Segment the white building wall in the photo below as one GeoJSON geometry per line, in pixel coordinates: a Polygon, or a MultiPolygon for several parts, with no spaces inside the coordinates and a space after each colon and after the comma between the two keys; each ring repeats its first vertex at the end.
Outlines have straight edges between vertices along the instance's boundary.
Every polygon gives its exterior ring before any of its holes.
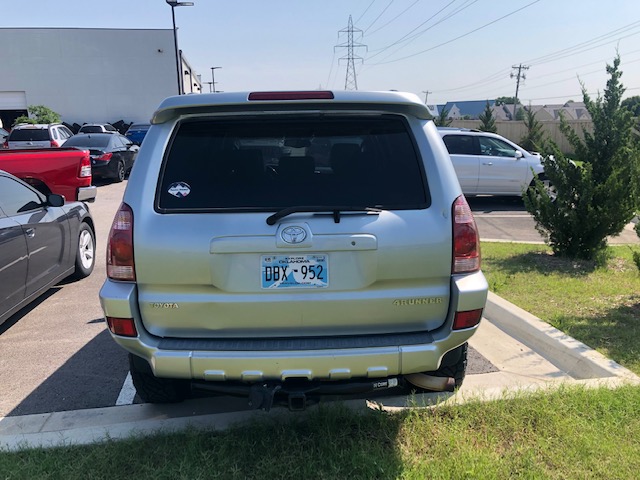
{"type": "Polygon", "coordinates": [[[164,98],[178,93],[174,47],[172,30],[79,29],[54,28],[0,28],[0,95],[5,92],[24,92],[27,105],[45,105],[61,115],[63,121],[68,123],[103,122],[143,122],[148,121],[155,109],[164,98]]]}

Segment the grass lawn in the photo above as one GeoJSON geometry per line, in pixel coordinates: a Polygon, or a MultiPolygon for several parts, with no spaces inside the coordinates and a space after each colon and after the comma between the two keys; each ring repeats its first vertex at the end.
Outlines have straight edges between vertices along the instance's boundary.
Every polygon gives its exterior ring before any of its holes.
{"type": "MultiPolygon", "coordinates": [[[[477,478],[486,479],[527,478],[636,479],[640,468],[640,387],[626,386],[615,390],[601,389],[590,390],[573,386],[554,391],[525,394],[495,402],[473,401],[464,405],[440,405],[432,409],[418,409],[391,414],[379,411],[357,414],[335,403],[285,420],[276,415],[219,433],[192,431],[131,439],[126,441],[109,440],[100,445],[0,453],[0,479],[117,479],[121,478],[194,479],[204,478],[255,479],[376,479],[477,478]]],[[[569,262],[551,257],[545,247],[513,244],[483,243],[484,270],[493,291],[640,374],[639,342],[640,276],[627,247],[615,247],[606,268],[585,262],[569,262]]]]}
{"type": "Polygon", "coordinates": [[[533,314],[640,375],[640,273],[632,260],[632,249],[626,246],[609,247],[609,258],[606,264],[599,267],[593,262],[570,261],[554,257],[546,246],[502,243],[482,243],[483,270],[488,280],[491,291],[533,314]]]}

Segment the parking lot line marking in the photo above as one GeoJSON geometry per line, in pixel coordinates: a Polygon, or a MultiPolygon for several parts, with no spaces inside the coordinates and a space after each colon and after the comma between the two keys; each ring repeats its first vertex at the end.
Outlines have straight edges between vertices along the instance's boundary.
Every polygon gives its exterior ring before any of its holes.
{"type": "Polygon", "coordinates": [[[134,398],[136,394],[136,390],[133,384],[131,374],[128,372],[116,402],[116,406],[121,405],[128,405],[133,404],[134,398]]]}

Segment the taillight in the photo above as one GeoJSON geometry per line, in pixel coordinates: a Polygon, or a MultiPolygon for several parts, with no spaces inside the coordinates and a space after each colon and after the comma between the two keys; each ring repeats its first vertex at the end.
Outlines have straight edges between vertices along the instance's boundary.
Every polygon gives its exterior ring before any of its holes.
{"type": "Polygon", "coordinates": [[[481,261],[479,236],[476,224],[471,210],[464,196],[463,194],[454,201],[452,208],[453,226],[453,256],[452,273],[467,273],[479,270],[481,261]]]}
{"type": "Polygon", "coordinates": [[[51,148],[55,148],[60,147],[60,145],[57,141],[53,140],[50,141],[50,146],[51,148]]]}
{"type": "Polygon", "coordinates": [[[104,154],[97,158],[96,160],[103,161],[109,161],[112,157],[113,154],[111,153],[104,153],[104,154]]]}
{"type": "Polygon", "coordinates": [[[455,315],[453,325],[453,330],[457,330],[469,328],[476,326],[480,322],[482,315],[483,309],[476,309],[476,310],[456,312],[455,315]]]}
{"type": "Polygon", "coordinates": [[[9,147],[8,141],[5,141],[3,144],[3,148],[8,149],[9,147]]]}
{"type": "Polygon", "coordinates": [[[109,330],[114,334],[122,336],[131,337],[137,337],[137,332],[133,318],[121,318],[109,317],[107,316],[106,318],[109,330]]]}
{"type": "Polygon", "coordinates": [[[136,281],[134,261],[133,234],[133,214],[131,208],[123,202],[116,214],[110,230],[107,245],[107,275],[109,279],[124,281],[136,281]]]}
{"type": "Polygon", "coordinates": [[[80,165],[79,177],[83,178],[90,177],[92,176],[92,172],[90,159],[88,153],[82,157],[82,159],[80,165]]]}

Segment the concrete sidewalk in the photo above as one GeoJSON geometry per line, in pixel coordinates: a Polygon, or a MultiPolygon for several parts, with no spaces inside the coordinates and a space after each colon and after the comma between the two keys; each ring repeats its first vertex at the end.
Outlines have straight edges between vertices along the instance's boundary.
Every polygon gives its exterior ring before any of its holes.
{"type": "MultiPolygon", "coordinates": [[[[640,384],[640,378],[632,372],[496,295],[489,293],[484,319],[478,332],[469,344],[496,367],[495,372],[467,376],[463,387],[454,394],[424,394],[413,396],[381,397],[374,401],[352,400],[345,402],[353,409],[383,408],[391,411],[401,408],[432,405],[443,402],[461,402],[479,398],[485,400],[504,397],[516,392],[572,384],[614,387],[626,384],[640,384]]],[[[280,415],[284,417],[300,415],[281,408],[275,408],[270,412],[250,410],[238,411],[237,403],[224,398],[209,398],[189,401],[175,405],[161,405],[143,404],[0,418],[0,450],[16,450],[33,446],[51,447],[65,445],[95,443],[107,438],[116,439],[162,431],[175,431],[190,427],[217,430],[258,417],[280,415]]]]}

